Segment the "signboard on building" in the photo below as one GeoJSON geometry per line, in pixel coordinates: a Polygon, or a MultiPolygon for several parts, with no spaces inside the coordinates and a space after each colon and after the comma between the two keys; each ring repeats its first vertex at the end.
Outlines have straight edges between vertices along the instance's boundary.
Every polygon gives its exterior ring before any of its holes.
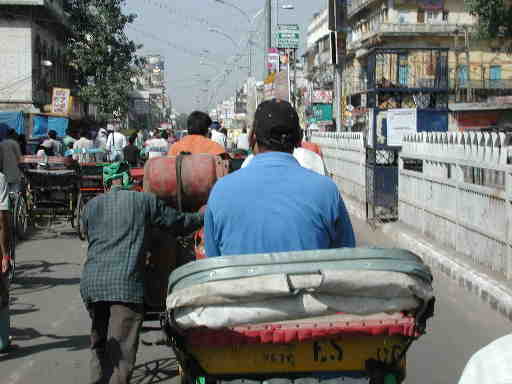
{"type": "Polygon", "coordinates": [[[407,135],[417,133],[417,109],[391,109],[387,111],[387,146],[401,146],[403,137],[407,135]]]}
{"type": "Polygon", "coordinates": [[[300,41],[300,30],[299,25],[295,24],[279,24],[277,30],[277,47],[283,49],[298,49],[300,41]]]}
{"type": "Polygon", "coordinates": [[[313,90],[312,99],[312,103],[319,103],[332,104],[333,100],[333,91],[329,90],[313,90]]]}
{"type": "Polygon", "coordinates": [[[314,104],[312,107],[312,116],[309,122],[312,123],[322,124],[323,123],[332,123],[333,115],[333,108],[332,104],[314,104]]]}
{"type": "Polygon", "coordinates": [[[275,48],[270,48],[267,55],[267,67],[270,73],[271,72],[277,72],[279,67],[280,58],[279,51],[275,48]]]}
{"type": "Polygon", "coordinates": [[[290,90],[289,86],[290,86],[288,71],[282,71],[277,73],[273,84],[274,86],[274,97],[282,100],[289,101],[290,93],[289,95],[290,90]]]}
{"type": "Polygon", "coordinates": [[[60,88],[53,88],[52,101],[52,113],[57,114],[67,115],[69,113],[71,105],[70,101],[70,89],[60,88]]]}

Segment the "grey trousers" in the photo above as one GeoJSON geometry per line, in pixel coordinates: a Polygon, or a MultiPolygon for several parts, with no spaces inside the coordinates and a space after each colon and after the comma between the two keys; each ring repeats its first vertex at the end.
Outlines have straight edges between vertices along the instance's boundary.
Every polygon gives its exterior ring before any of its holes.
{"type": "Polygon", "coordinates": [[[129,384],[133,372],[139,343],[139,336],[144,316],[144,306],[140,304],[109,302],[98,302],[87,305],[92,322],[91,335],[91,350],[92,354],[90,366],[91,374],[90,384],[129,384]]]}

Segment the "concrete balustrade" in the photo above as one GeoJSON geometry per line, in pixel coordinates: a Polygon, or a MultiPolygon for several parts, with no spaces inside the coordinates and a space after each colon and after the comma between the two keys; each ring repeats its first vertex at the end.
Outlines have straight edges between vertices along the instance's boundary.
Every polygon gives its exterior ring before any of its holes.
{"type": "Polygon", "coordinates": [[[328,171],[339,188],[343,196],[349,198],[355,202],[360,210],[361,214],[366,211],[366,177],[365,162],[366,156],[364,144],[364,138],[361,133],[351,132],[318,132],[313,134],[312,141],[321,147],[325,163],[328,171]]]}
{"type": "MultiPolygon", "coordinates": [[[[509,163],[512,147],[512,137],[503,133],[461,132],[440,133],[436,132],[415,133],[404,138],[399,165],[399,220],[428,237],[503,276],[512,280],[512,167],[509,163]]],[[[365,151],[362,133],[315,133],[312,138],[322,149],[328,169],[344,197],[357,201],[363,210],[366,203],[365,151]]]]}

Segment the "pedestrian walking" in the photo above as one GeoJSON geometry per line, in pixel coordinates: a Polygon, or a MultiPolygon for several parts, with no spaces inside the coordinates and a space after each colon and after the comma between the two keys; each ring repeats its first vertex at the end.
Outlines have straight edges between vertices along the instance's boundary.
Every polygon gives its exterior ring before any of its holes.
{"type": "Polygon", "coordinates": [[[105,154],[107,147],[107,145],[108,133],[106,129],[102,127],[98,131],[94,144],[95,148],[96,148],[102,151],[103,152],[98,152],[95,157],[97,162],[101,162],[105,161],[105,154]]]}
{"type": "Polygon", "coordinates": [[[8,185],[8,192],[18,192],[20,189],[20,185],[22,177],[22,174],[19,166],[22,160],[22,155],[15,130],[9,129],[5,140],[0,143],[0,151],[1,171],[5,176],[6,181],[8,185]]]}
{"type": "Polygon", "coordinates": [[[80,130],[80,139],[74,143],[73,148],[73,159],[81,163],[88,163],[93,161],[94,155],[90,153],[90,150],[94,148],[94,144],[92,140],[89,139],[89,133],[86,127],[82,126],[80,130]]]}
{"type": "Polygon", "coordinates": [[[247,129],[245,128],[243,128],[242,133],[238,136],[237,141],[237,149],[242,150],[246,150],[247,152],[250,148],[249,141],[249,137],[247,133],[247,129]]]}
{"type": "Polygon", "coordinates": [[[4,174],[0,172],[0,255],[1,259],[0,278],[0,353],[8,352],[10,345],[10,323],[9,304],[10,300],[9,293],[9,285],[8,274],[11,266],[11,262],[9,250],[10,241],[9,216],[9,198],[7,182],[4,174]]]}
{"type": "Polygon", "coordinates": [[[223,147],[226,148],[227,139],[226,135],[218,122],[213,122],[210,126],[211,136],[211,140],[217,143],[223,147]]]}
{"type": "Polygon", "coordinates": [[[74,144],[77,140],[75,137],[76,135],[75,131],[71,128],[68,128],[66,131],[66,135],[63,139],[64,151],[66,151],[70,149],[72,149],[74,144]]]}
{"type": "Polygon", "coordinates": [[[120,132],[120,127],[116,125],[113,131],[109,136],[107,140],[107,145],[106,143],[107,150],[110,155],[110,161],[116,162],[123,160],[123,149],[127,144],[127,140],[125,136],[120,132]]]}
{"type": "Polygon", "coordinates": [[[152,194],[127,190],[123,183],[127,178],[128,172],[119,170],[116,174],[105,179],[108,192],[93,199],[86,205],[83,216],[83,223],[88,241],[87,259],[84,266],[80,286],[81,294],[92,321],[91,336],[91,348],[92,356],[90,368],[90,383],[127,384],[130,380],[136,359],[141,327],[144,317],[144,286],[147,243],[151,229],[156,227],[169,231],[173,236],[188,235],[203,226],[203,218],[201,213],[188,214],[176,211],[152,194]]]}
{"type": "Polygon", "coordinates": [[[133,134],[133,135],[129,137],[128,142],[129,140],[129,144],[123,149],[124,160],[125,159],[131,167],[136,167],[140,165],[141,161],[140,150],[137,146],[136,144],[137,138],[137,134],[133,134]]]}
{"type": "Polygon", "coordinates": [[[145,148],[145,152],[147,153],[148,159],[151,159],[157,157],[165,156],[169,148],[167,131],[166,133],[165,131],[161,132],[157,131],[154,136],[150,139],[146,141],[145,148]]]}
{"type": "Polygon", "coordinates": [[[62,145],[57,139],[57,132],[54,130],[49,130],[47,139],[43,141],[42,145],[48,149],[50,153],[50,156],[60,156],[63,154],[62,149],[62,145]]]}

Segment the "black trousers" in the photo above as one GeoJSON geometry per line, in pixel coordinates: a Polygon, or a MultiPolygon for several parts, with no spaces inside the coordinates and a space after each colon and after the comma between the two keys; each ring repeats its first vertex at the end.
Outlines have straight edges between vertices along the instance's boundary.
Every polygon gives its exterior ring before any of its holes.
{"type": "Polygon", "coordinates": [[[92,322],[91,333],[91,349],[92,355],[90,364],[91,384],[129,384],[135,364],[139,341],[139,337],[144,317],[144,304],[136,304],[112,302],[98,302],[87,305],[92,322]]]}

